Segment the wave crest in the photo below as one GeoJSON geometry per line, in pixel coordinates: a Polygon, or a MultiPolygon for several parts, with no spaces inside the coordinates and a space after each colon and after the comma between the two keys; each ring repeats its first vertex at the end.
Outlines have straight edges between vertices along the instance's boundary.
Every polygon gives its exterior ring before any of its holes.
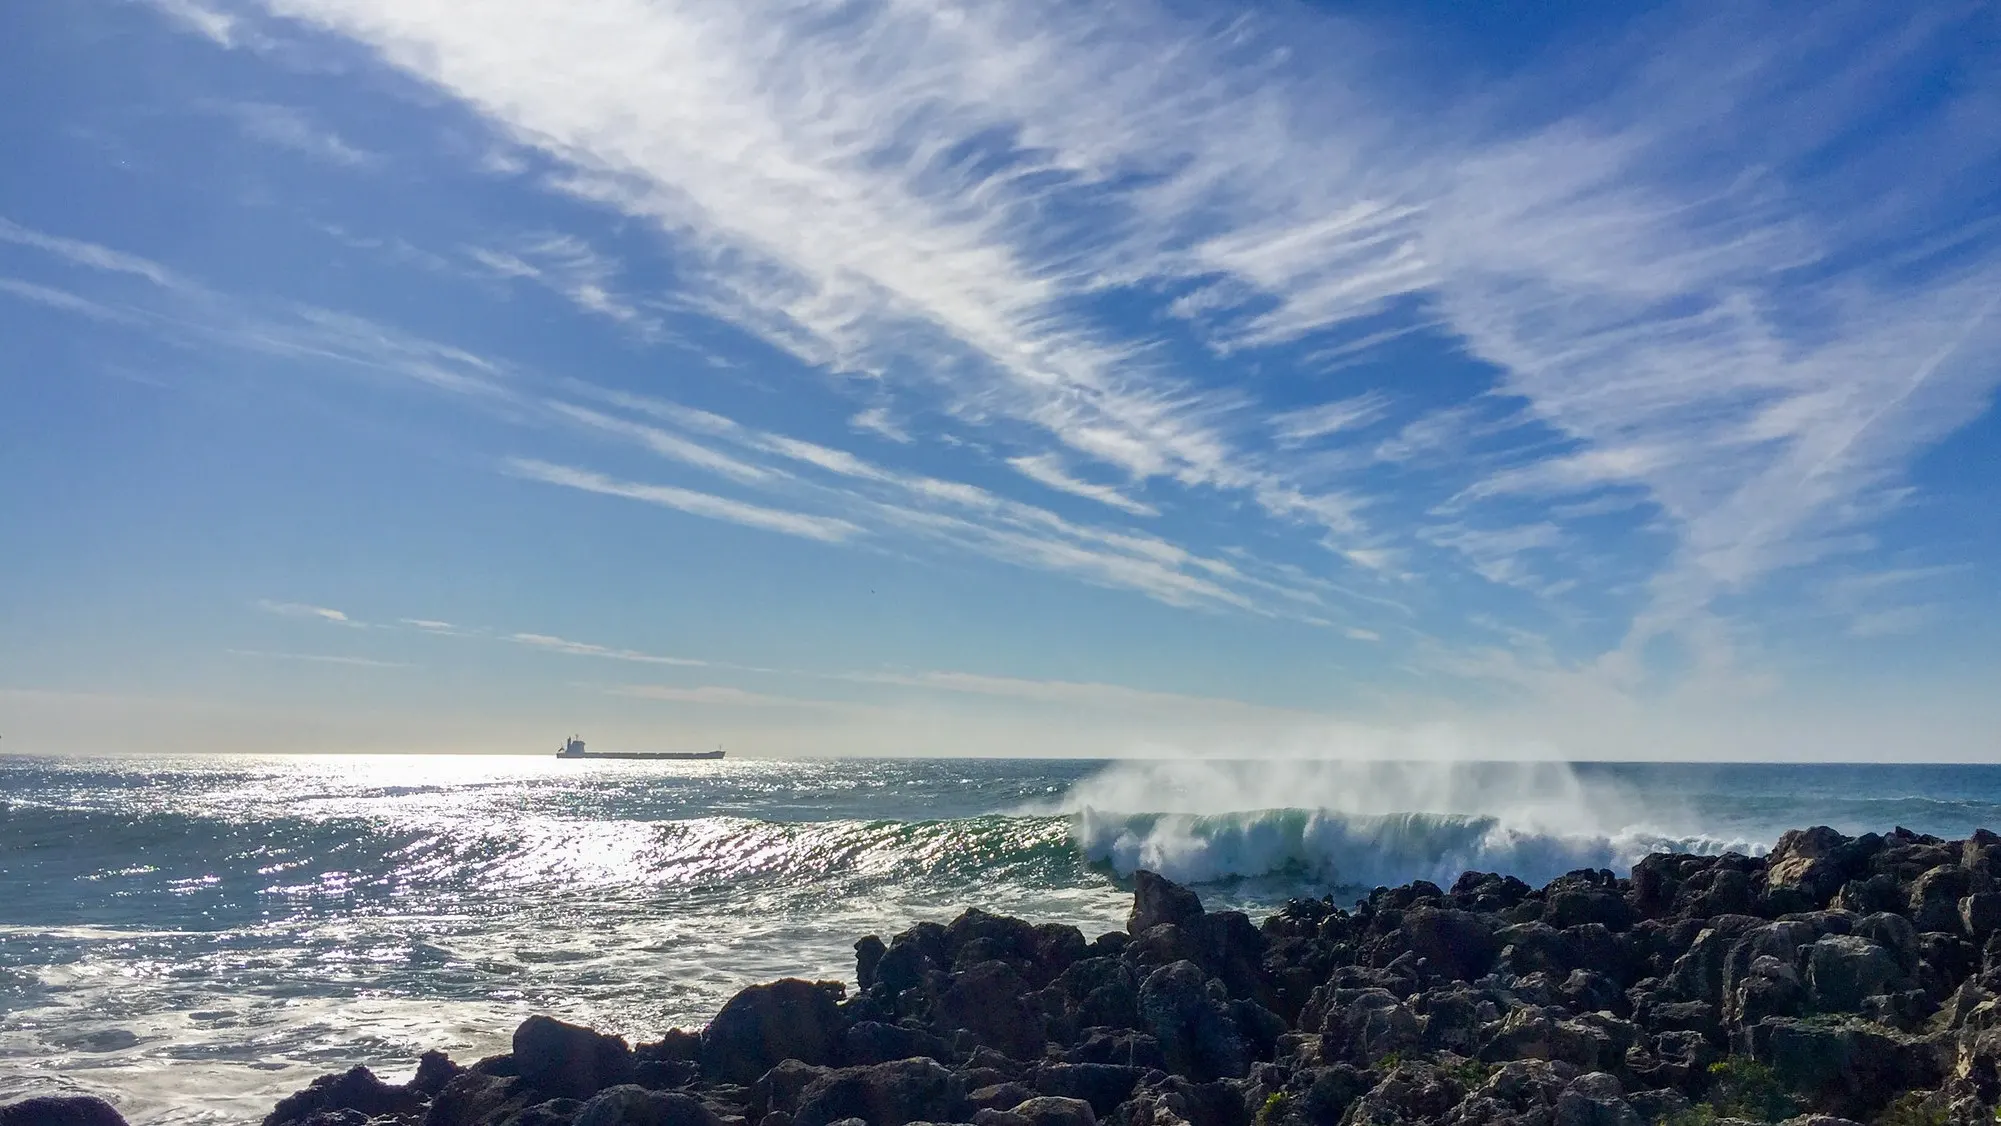
{"type": "Polygon", "coordinates": [[[1240,878],[1283,877],[1332,888],[1367,888],[1426,879],[1447,887],[1465,871],[1499,871],[1537,885],[1578,868],[1608,868],[1625,874],[1634,862],[1654,851],[1763,852],[1751,842],[1665,834],[1637,828],[1610,833],[1561,834],[1514,827],[1493,816],[1424,813],[1358,814],[1292,808],[1221,814],[1115,814],[1086,809],[1078,815],[1072,832],[1084,856],[1126,875],[1142,867],[1183,883],[1210,883],[1240,878]]]}

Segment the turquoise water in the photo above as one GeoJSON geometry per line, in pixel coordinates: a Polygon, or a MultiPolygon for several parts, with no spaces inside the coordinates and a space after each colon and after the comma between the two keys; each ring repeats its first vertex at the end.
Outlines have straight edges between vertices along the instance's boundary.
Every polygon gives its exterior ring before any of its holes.
{"type": "Polygon", "coordinates": [[[1140,865],[1201,885],[1206,900],[1262,911],[1298,893],[1348,893],[1420,877],[1447,882],[1469,866],[1541,880],[1578,866],[1622,868],[1657,847],[1760,852],[1785,828],[1824,822],[1851,832],[1900,826],[1954,836],[2001,824],[2001,768],[1976,766],[1740,766],[1090,762],[1014,760],[563,762],[541,757],[214,757],[0,760],[0,1100],[57,1087],[113,1097],[136,1123],[249,1122],[317,1073],[364,1061],[396,1073],[431,1046],[469,1057],[499,1049],[526,1012],[549,1012],[641,1037],[700,1021],[742,983],[786,975],[851,977],[853,939],[955,914],[967,904],[1101,931],[1122,925],[1128,901],[1121,879],[1140,865]]]}

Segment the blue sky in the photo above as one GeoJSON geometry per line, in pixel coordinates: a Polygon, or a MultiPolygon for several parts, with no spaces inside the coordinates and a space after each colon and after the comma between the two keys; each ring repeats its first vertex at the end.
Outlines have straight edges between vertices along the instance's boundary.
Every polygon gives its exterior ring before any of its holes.
{"type": "Polygon", "coordinates": [[[749,753],[1297,754],[1960,758],[1994,754],[2001,426],[1989,409],[2001,370],[2001,17],[1991,5],[1607,6],[498,2],[474,8],[441,0],[79,0],[0,15],[0,537],[0,724],[10,749],[540,750],[574,728],[607,745],[727,745],[749,753]]]}

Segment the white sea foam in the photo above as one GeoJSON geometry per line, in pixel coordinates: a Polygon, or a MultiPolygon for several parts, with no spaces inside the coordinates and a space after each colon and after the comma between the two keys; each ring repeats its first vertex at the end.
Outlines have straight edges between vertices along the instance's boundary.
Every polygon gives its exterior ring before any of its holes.
{"type": "Polygon", "coordinates": [[[1648,853],[1662,850],[1759,852],[1764,842],[1716,838],[1695,828],[1687,812],[1641,796],[1607,778],[1588,777],[1561,763],[1228,762],[1180,760],[1116,765],[1077,784],[1057,806],[1073,816],[1073,835],[1085,855],[1126,875],[1141,867],[1187,883],[1282,875],[1329,886],[1355,888],[1425,879],[1447,885],[1465,871],[1497,871],[1538,883],[1579,867],[1625,870],[1648,853]]]}

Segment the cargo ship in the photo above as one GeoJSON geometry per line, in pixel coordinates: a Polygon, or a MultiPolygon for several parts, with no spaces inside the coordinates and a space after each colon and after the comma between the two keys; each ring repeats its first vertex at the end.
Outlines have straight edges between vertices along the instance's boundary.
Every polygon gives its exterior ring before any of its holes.
{"type": "Polygon", "coordinates": [[[572,735],[555,754],[560,759],[639,760],[719,760],[724,758],[724,751],[720,748],[710,751],[607,752],[601,751],[588,751],[583,740],[572,735]]]}

